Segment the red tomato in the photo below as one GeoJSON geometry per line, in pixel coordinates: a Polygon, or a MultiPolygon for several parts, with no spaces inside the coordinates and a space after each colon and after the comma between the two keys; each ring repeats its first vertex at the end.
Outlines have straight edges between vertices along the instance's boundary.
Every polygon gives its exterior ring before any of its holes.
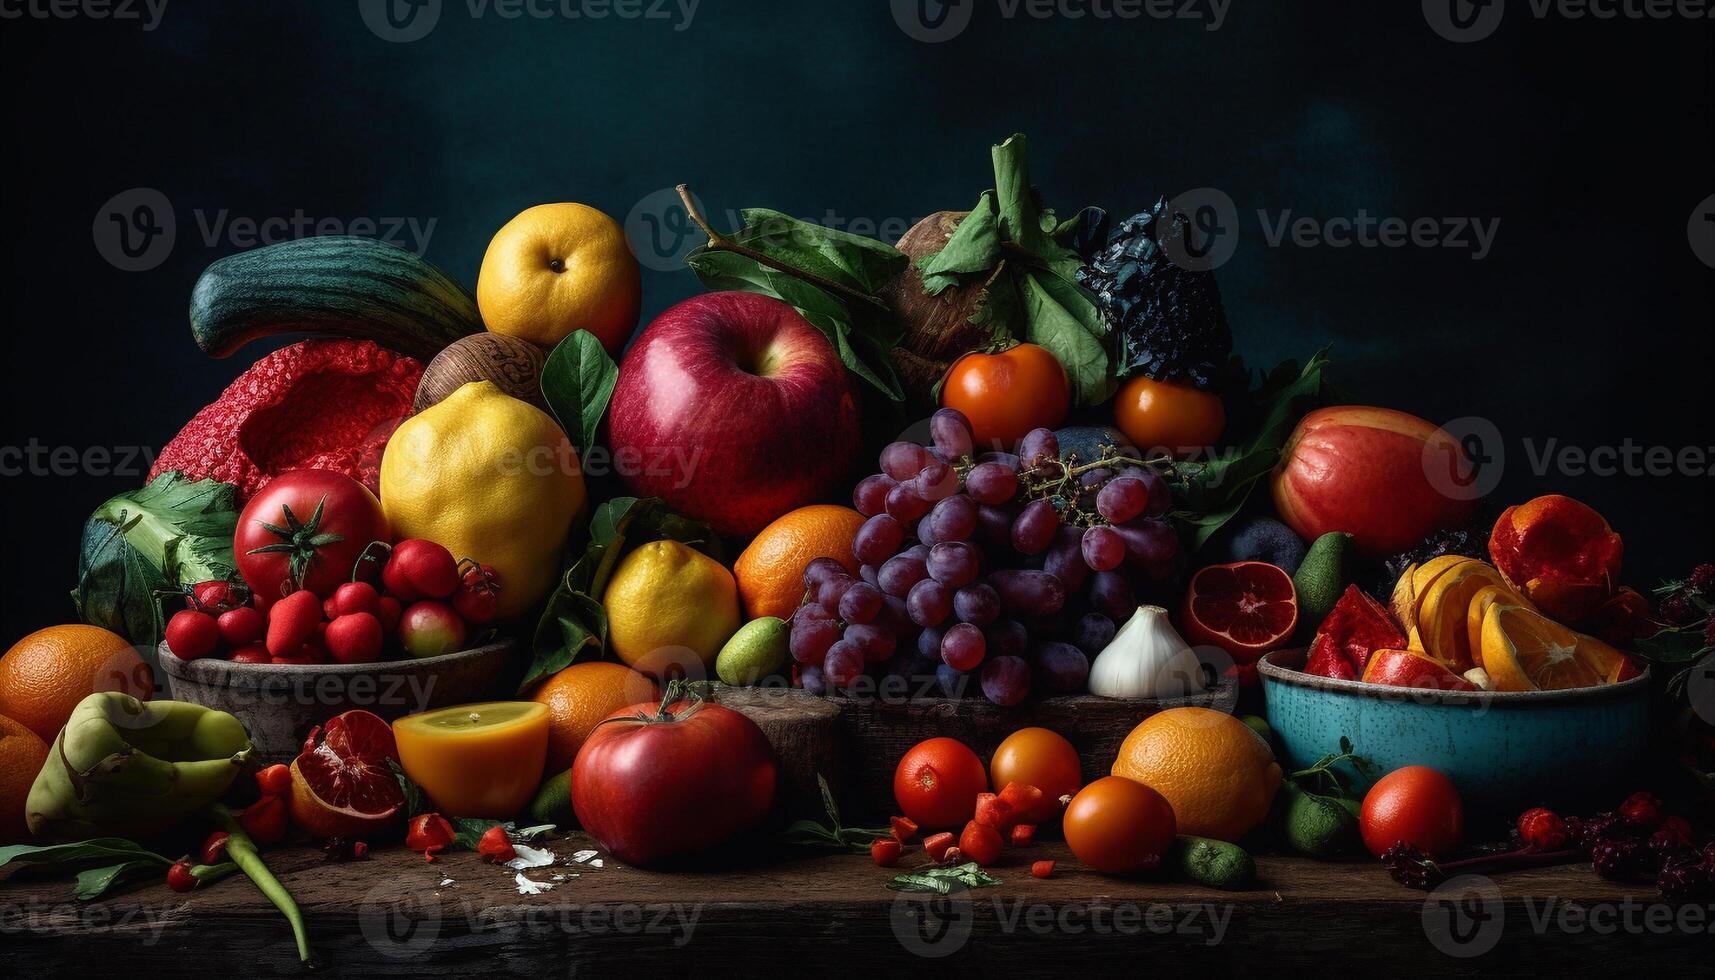
{"type": "Polygon", "coordinates": [[[958,828],[973,817],[977,795],[988,788],[987,775],[980,760],[971,749],[955,739],[940,736],[921,742],[908,751],[899,762],[894,779],[894,794],[901,810],[922,828],[958,828]]]}
{"type": "Polygon", "coordinates": [[[763,820],[772,806],[778,770],[770,744],[755,723],[740,713],[712,703],[680,701],[664,708],[658,703],[639,703],[613,713],[586,739],[573,764],[571,776],[572,806],[581,826],[616,857],[632,865],[652,865],[720,844],[763,820]]]}
{"type": "Polygon", "coordinates": [[[1378,781],[1365,796],[1360,811],[1360,831],[1366,847],[1378,857],[1391,846],[1402,841],[1417,847],[1432,857],[1445,855],[1458,845],[1462,837],[1463,809],[1457,789],[1448,777],[1436,770],[1423,766],[1409,766],[1391,772],[1378,781]]]}
{"type": "Polygon", "coordinates": [[[1176,839],[1176,820],[1171,806],[1161,794],[1144,784],[1119,776],[1107,776],[1089,783],[1074,798],[1063,816],[1063,832],[1069,848],[1080,861],[1099,872],[1117,874],[1153,870],[1162,863],[1176,839]]]}
{"type": "Polygon", "coordinates": [[[1070,406],[1070,386],[1065,370],[1051,352],[1036,344],[1022,343],[995,354],[972,353],[960,358],[950,369],[942,386],[941,405],[961,411],[969,419],[975,444],[981,451],[992,448],[1011,449],[1027,432],[1039,427],[1052,428],[1064,420],[1070,406]]]}
{"type": "Polygon", "coordinates": [[[253,593],[270,602],[303,587],[325,599],[342,583],[350,580],[357,557],[371,542],[390,540],[388,523],[377,499],[368,489],[347,475],[327,470],[293,470],[276,477],[248,502],[240,515],[233,548],[240,573],[253,593]]]}
{"type": "Polygon", "coordinates": [[[1010,735],[997,747],[990,764],[991,784],[1004,789],[1009,783],[1034,786],[1042,791],[1042,800],[1032,812],[1019,814],[1019,819],[1028,823],[1050,822],[1060,815],[1060,797],[1075,794],[1081,785],[1081,766],[1076,750],[1062,735],[1045,728],[1032,727],[1019,730],[1010,735]]]}

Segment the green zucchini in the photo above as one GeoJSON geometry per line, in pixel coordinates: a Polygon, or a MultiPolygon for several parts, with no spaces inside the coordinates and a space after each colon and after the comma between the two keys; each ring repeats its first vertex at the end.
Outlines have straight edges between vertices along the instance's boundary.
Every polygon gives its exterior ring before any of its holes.
{"type": "Polygon", "coordinates": [[[344,236],[325,236],[286,241],[231,255],[213,263],[201,274],[192,294],[190,318],[195,343],[208,355],[225,358],[249,341],[279,334],[301,333],[367,340],[426,361],[455,340],[484,329],[474,297],[447,274],[409,250],[374,239],[344,236]]]}
{"type": "Polygon", "coordinates": [[[1255,864],[1248,852],[1238,845],[1222,841],[1180,834],[1176,839],[1171,858],[1173,869],[1179,876],[1208,887],[1226,890],[1241,889],[1255,877],[1255,864]]]}

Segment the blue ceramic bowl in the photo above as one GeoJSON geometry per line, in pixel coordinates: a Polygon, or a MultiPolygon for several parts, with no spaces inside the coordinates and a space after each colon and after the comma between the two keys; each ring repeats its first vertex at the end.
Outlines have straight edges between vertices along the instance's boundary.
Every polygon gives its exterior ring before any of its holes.
{"type": "Polygon", "coordinates": [[[1386,771],[1409,765],[1426,765],[1447,774],[1458,787],[1467,805],[1490,810],[1587,799],[1620,786],[1645,747],[1648,719],[1649,674],[1602,687],[1555,692],[1448,692],[1402,688],[1309,675],[1300,671],[1306,651],[1298,649],[1271,652],[1258,663],[1270,724],[1278,738],[1288,769],[1302,768],[1338,749],[1342,735],[1350,738],[1358,754],[1386,771]]]}

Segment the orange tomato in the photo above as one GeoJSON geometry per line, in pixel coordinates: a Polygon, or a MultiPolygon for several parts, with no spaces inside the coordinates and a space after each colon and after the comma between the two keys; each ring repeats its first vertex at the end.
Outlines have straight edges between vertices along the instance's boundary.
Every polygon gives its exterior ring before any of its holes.
{"type": "Polygon", "coordinates": [[[1077,859],[1098,872],[1115,874],[1152,870],[1161,864],[1175,841],[1176,823],[1172,807],[1162,795],[1146,785],[1120,776],[1107,776],[1088,784],[1074,798],[1063,816],[1063,830],[1066,842],[1077,859]]]}
{"type": "Polygon", "coordinates": [[[1366,795],[1360,808],[1360,832],[1366,847],[1378,857],[1395,843],[1403,841],[1420,849],[1432,857],[1443,856],[1457,846],[1462,836],[1463,818],[1462,802],[1452,781],[1441,772],[1425,766],[1407,766],[1389,773],[1377,782],[1366,795]]]}
{"type": "Polygon", "coordinates": [[[924,829],[961,826],[974,815],[977,795],[988,789],[987,775],[981,761],[971,749],[954,738],[938,737],[919,743],[902,756],[895,773],[894,792],[901,811],[924,829]]]}
{"type": "Polygon", "coordinates": [[[1215,444],[1223,432],[1226,420],[1223,402],[1217,395],[1186,384],[1136,377],[1125,383],[1114,399],[1115,425],[1138,447],[1147,453],[1164,451],[1181,458],[1215,444]]]}
{"type": "Polygon", "coordinates": [[[1040,427],[1052,428],[1064,420],[1070,407],[1070,384],[1063,366],[1046,348],[1033,344],[1021,343],[998,353],[969,353],[955,362],[947,374],[941,393],[941,406],[960,410],[972,425],[973,441],[980,451],[992,448],[1011,449],[1027,432],[1040,427]]]}
{"type": "Polygon", "coordinates": [[[990,762],[990,779],[993,786],[1003,788],[1009,783],[1028,784],[1043,791],[1040,812],[1019,815],[1023,823],[1042,823],[1054,819],[1060,812],[1059,798],[1077,793],[1081,783],[1081,766],[1076,750],[1069,741],[1057,733],[1042,727],[1022,728],[1008,736],[997,748],[990,762]]]}

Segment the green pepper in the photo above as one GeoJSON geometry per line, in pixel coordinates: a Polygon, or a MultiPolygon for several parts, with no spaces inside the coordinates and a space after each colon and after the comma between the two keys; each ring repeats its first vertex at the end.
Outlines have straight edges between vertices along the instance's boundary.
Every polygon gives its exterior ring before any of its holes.
{"type": "Polygon", "coordinates": [[[233,715],[195,704],[170,701],[142,702],[120,692],[92,693],[80,702],[55,740],[26,800],[26,817],[32,834],[49,840],[77,840],[103,836],[147,838],[175,826],[224,794],[249,761],[253,750],[243,726],[233,715]]]}
{"type": "Polygon", "coordinates": [[[242,827],[237,815],[224,805],[214,804],[209,810],[229,836],[226,843],[226,855],[285,916],[292,929],[301,962],[308,964],[312,963],[305,924],[301,911],[290,893],[267,867],[254,842],[242,827]]]}

